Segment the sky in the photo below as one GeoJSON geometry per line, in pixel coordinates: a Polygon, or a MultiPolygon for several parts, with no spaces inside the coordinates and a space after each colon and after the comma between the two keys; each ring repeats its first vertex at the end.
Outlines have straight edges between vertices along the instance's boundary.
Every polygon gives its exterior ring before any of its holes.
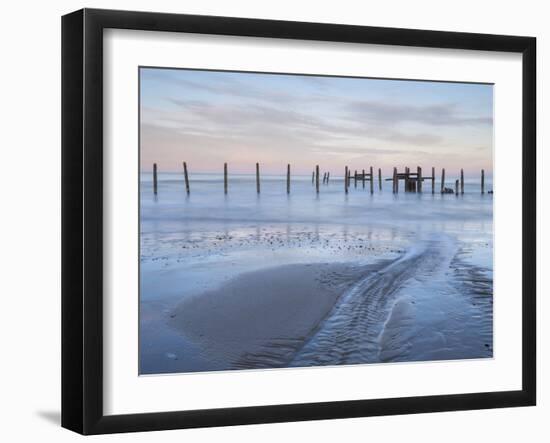
{"type": "Polygon", "coordinates": [[[253,173],[258,161],[263,174],[284,174],[289,162],[295,174],[310,174],[317,163],[322,171],[329,170],[335,175],[342,175],[346,165],[353,169],[381,168],[390,174],[394,166],[399,168],[422,166],[424,170],[445,167],[450,173],[464,167],[466,175],[478,175],[483,167],[488,175],[492,174],[493,112],[493,85],[478,84],[296,75],[153,68],[140,68],[140,155],[142,171],[151,171],[153,163],[157,163],[160,171],[180,171],[185,160],[191,172],[221,172],[226,161],[232,173],[253,173]]]}

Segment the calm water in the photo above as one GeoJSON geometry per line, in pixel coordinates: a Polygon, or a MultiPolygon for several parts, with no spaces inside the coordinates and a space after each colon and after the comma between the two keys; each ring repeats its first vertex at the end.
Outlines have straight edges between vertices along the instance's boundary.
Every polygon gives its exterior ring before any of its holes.
{"type": "MultiPolygon", "coordinates": [[[[480,194],[479,180],[466,180],[465,195],[440,195],[436,179],[436,194],[431,195],[431,182],[424,182],[424,193],[391,193],[391,182],[383,181],[383,190],[379,192],[377,180],[371,196],[368,182],[355,188],[353,180],[346,196],[342,178],[331,178],[329,185],[321,184],[317,195],[310,176],[292,178],[290,196],[286,192],[286,177],[266,176],[261,181],[261,195],[256,194],[255,176],[229,175],[229,194],[224,196],[222,175],[191,175],[191,196],[186,196],[183,174],[160,173],[158,195],[153,194],[151,173],[141,176],[140,215],[141,230],[140,241],[140,365],[142,373],[153,373],[231,369],[230,363],[210,360],[197,346],[166,325],[171,313],[179,301],[220,285],[243,272],[289,263],[344,262],[372,263],[378,260],[394,260],[386,281],[380,278],[357,282],[341,299],[331,316],[288,365],[295,366],[392,361],[490,357],[492,353],[492,315],[493,195],[480,194]],[[408,320],[407,301],[422,309],[415,327],[396,340],[391,328],[399,328],[408,320]],[[438,342],[431,336],[422,340],[410,340],[410,334],[421,336],[420,330],[434,329],[436,324],[443,339],[438,342]],[[443,308],[454,314],[442,327],[437,315],[443,308]],[[351,327],[358,322],[366,327],[361,332],[351,327]],[[374,301],[378,305],[376,317],[371,314],[374,301]],[[433,293],[440,295],[434,303],[433,293]]],[[[454,176],[449,175],[447,187],[454,187],[454,176]]],[[[486,190],[492,190],[491,180],[486,178],[486,190]]]]}

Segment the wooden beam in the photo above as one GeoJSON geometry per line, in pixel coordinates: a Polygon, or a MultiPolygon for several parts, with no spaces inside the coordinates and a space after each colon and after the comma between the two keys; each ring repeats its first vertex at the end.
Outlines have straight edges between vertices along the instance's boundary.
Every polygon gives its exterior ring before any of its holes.
{"type": "Polygon", "coordinates": [[[287,164],[287,194],[290,194],[290,183],[291,165],[289,164],[287,164]]]}
{"type": "Polygon", "coordinates": [[[256,163],[256,182],[257,194],[260,194],[260,174],[259,163],[256,163]]]}
{"type": "Polygon", "coordinates": [[[348,166],[345,166],[344,184],[345,188],[345,192],[347,195],[348,191],[348,166]]]}
{"type": "Polygon", "coordinates": [[[184,174],[184,178],[185,180],[186,192],[188,196],[190,193],[190,189],[188,176],[188,172],[186,162],[183,162],[184,174]]]}
{"type": "Polygon", "coordinates": [[[316,175],[316,193],[319,193],[319,165],[316,165],[315,173],[316,175]]]}
{"type": "Polygon", "coordinates": [[[155,195],[157,195],[158,188],[157,183],[157,165],[155,162],[153,165],[153,190],[155,195]]]}
{"type": "Polygon", "coordinates": [[[228,192],[228,170],[227,163],[224,163],[224,194],[227,194],[228,192]]]}
{"type": "Polygon", "coordinates": [[[373,194],[374,181],[373,172],[373,168],[374,167],[370,166],[370,193],[373,194]]]}

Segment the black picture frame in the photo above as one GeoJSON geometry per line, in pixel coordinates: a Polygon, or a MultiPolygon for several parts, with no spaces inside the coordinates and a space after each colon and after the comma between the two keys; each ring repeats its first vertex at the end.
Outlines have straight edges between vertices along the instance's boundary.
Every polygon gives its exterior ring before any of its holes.
{"type": "Polygon", "coordinates": [[[524,406],[536,405],[536,38],[526,37],[431,31],[207,16],[83,9],[64,16],[62,20],[62,426],[83,434],[94,434],[293,421],[524,406]],[[103,263],[103,172],[102,168],[103,152],[103,31],[109,28],[308,40],[509,52],[522,54],[523,77],[522,118],[522,198],[522,389],[516,391],[492,392],[298,404],[291,404],[122,415],[103,415],[102,273],[103,263]]]}

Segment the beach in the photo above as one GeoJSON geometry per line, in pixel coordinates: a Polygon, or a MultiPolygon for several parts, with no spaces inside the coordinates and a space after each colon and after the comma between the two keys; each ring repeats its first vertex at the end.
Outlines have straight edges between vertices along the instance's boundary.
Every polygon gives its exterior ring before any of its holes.
{"type": "Polygon", "coordinates": [[[242,274],[217,289],[183,301],[172,313],[172,325],[201,347],[206,354],[235,368],[274,367],[286,366],[308,338],[312,336],[333,308],[339,297],[357,280],[372,272],[372,266],[354,266],[350,264],[325,264],[288,265],[242,274]]]}
{"type": "Polygon", "coordinates": [[[256,196],[253,176],[235,176],[229,183],[229,194],[224,196],[219,175],[195,176],[190,196],[185,195],[179,174],[161,174],[158,195],[152,196],[150,175],[142,174],[141,185],[140,288],[140,374],[253,369],[493,357],[492,317],[492,195],[480,195],[475,182],[467,182],[465,195],[391,193],[390,185],[372,195],[360,185],[344,195],[342,182],[336,178],[316,194],[307,176],[294,179],[291,194],[287,196],[283,177],[266,177],[262,182],[262,193],[256,196]]]}

